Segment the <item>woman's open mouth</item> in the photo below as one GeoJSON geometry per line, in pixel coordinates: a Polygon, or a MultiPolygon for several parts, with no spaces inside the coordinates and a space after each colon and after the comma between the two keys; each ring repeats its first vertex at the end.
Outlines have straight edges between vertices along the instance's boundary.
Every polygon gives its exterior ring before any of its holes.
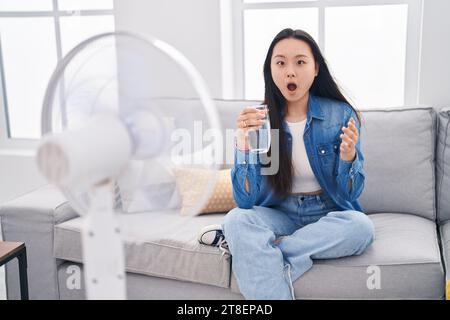
{"type": "Polygon", "coordinates": [[[292,83],[291,83],[287,85],[288,90],[292,92],[296,90],[297,89],[297,85],[292,83]]]}

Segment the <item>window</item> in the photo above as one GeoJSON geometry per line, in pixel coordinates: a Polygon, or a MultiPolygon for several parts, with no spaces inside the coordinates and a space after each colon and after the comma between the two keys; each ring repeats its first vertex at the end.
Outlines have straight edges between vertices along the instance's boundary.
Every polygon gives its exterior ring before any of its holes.
{"type": "Polygon", "coordinates": [[[283,8],[281,9],[272,9],[266,10],[250,9],[244,11],[244,48],[245,96],[249,99],[261,99],[264,94],[263,90],[264,86],[262,69],[266,54],[271,41],[275,35],[287,25],[295,26],[295,29],[302,29],[308,32],[316,39],[318,38],[318,19],[316,19],[318,12],[318,8],[283,8]],[[266,22],[271,20],[271,24],[266,22]]]}
{"type": "Polygon", "coordinates": [[[230,23],[222,23],[222,30],[224,38],[231,37],[231,41],[223,42],[223,56],[233,55],[233,59],[224,59],[224,87],[227,98],[264,99],[263,63],[271,41],[278,32],[285,28],[302,29],[311,34],[319,45],[335,78],[346,96],[359,108],[398,106],[417,103],[422,0],[386,0],[382,1],[364,0],[234,0],[228,8],[223,4],[223,11],[232,14],[227,16],[222,12],[222,20],[228,19],[230,23]],[[233,48],[227,47],[230,42],[233,48]],[[234,68],[228,64],[233,63],[234,68]]]}
{"type": "Polygon", "coordinates": [[[41,106],[48,81],[58,61],[69,51],[81,41],[93,35],[114,30],[113,0],[4,0],[0,0],[0,92],[2,108],[0,113],[1,127],[4,128],[0,134],[0,144],[4,146],[10,144],[16,145],[24,139],[40,139],[40,122],[41,106]]]}

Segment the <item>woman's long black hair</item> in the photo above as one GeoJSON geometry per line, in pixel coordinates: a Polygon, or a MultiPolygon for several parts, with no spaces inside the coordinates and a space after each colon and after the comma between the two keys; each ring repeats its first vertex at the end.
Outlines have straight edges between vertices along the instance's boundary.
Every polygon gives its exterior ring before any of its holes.
{"type": "MultiPolygon", "coordinates": [[[[279,168],[276,174],[268,175],[268,181],[277,197],[284,198],[291,193],[293,178],[293,170],[291,156],[289,153],[286,135],[282,129],[283,127],[282,110],[286,107],[286,100],[274,82],[272,77],[271,68],[271,61],[274,47],[279,41],[289,38],[293,38],[301,40],[307,43],[310,47],[315,61],[318,65],[319,71],[309,91],[312,95],[338,100],[347,103],[355,111],[361,128],[361,119],[359,113],[347,100],[341,92],[337,84],[333,78],[318,45],[312,37],[306,32],[302,30],[294,30],[290,28],[286,28],[277,34],[270,45],[264,64],[265,98],[263,104],[269,105],[270,115],[270,123],[272,129],[279,129],[279,168]]],[[[269,149],[268,156],[271,156],[271,149],[269,149]]]]}

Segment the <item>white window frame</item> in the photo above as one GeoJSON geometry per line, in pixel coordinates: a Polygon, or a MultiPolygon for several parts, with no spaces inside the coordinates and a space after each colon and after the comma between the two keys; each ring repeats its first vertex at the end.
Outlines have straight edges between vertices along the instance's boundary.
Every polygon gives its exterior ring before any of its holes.
{"type": "MultiPolygon", "coordinates": [[[[5,86],[5,82],[3,70],[3,61],[0,61],[0,135],[0,155],[5,154],[9,155],[13,154],[26,155],[32,155],[40,140],[36,139],[12,138],[10,132],[8,117],[8,106],[4,104],[6,103],[5,86]]],[[[52,0],[53,10],[49,11],[0,11],[0,18],[52,17],[54,22],[54,27],[56,43],[56,50],[57,62],[61,61],[63,57],[62,50],[62,45],[60,19],[61,17],[80,16],[89,16],[110,15],[114,16],[114,9],[98,10],[60,10],[58,6],[58,0],[52,0]]]]}
{"type": "Polygon", "coordinates": [[[244,11],[248,9],[306,8],[318,8],[319,14],[319,34],[318,44],[326,57],[325,44],[325,8],[330,7],[359,6],[408,4],[405,73],[405,82],[404,105],[419,105],[419,88],[421,53],[423,13],[423,0],[324,0],[308,1],[261,3],[246,3],[242,0],[221,0],[221,24],[222,66],[222,85],[223,97],[227,99],[244,99],[245,95],[244,25],[244,11]]]}

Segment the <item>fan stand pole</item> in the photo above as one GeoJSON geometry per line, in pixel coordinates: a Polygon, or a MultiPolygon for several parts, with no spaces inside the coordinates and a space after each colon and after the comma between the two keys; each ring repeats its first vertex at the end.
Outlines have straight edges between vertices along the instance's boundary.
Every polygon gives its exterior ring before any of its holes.
{"type": "Polygon", "coordinates": [[[124,260],[124,249],[119,226],[116,215],[113,209],[113,183],[107,181],[95,186],[93,191],[92,204],[87,215],[83,218],[84,222],[82,236],[84,271],[87,298],[91,300],[121,300],[126,299],[125,265],[124,260]]]}

